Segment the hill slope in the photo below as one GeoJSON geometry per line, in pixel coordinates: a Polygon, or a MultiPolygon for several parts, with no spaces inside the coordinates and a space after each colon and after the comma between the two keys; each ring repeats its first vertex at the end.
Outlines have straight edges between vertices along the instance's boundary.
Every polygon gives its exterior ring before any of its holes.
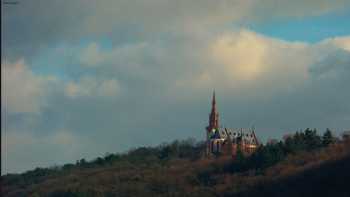
{"type": "MultiPolygon", "coordinates": [[[[350,141],[343,140],[324,147],[307,150],[300,150],[296,152],[291,152],[288,142],[281,142],[277,144],[262,146],[254,156],[234,161],[228,157],[221,157],[213,159],[207,159],[198,157],[203,144],[192,145],[187,142],[179,142],[156,148],[141,148],[133,150],[125,155],[108,155],[103,159],[98,157],[94,162],[79,161],[76,165],[70,164],[58,169],[38,169],[19,175],[7,175],[1,177],[2,191],[5,196],[145,196],[243,196],[345,196],[350,196],[350,188],[348,184],[350,176],[350,141]]],[[[292,147],[298,147],[294,142],[292,147]]]]}
{"type": "MultiPolygon", "coordinates": [[[[274,196],[278,197],[282,196],[287,197],[294,197],[327,196],[347,197],[350,196],[349,179],[350,181],[350,156],[347,156],[342,159],[325,163],[319,166],[308,169],[302,172],[297,173],[292,175],[261,183],[255,185],[246,191],[237,194],[235,195],[243,197],[260,196],[274,196]]],[[[229,193],[224,196],[231,196],[229,193]]]]}

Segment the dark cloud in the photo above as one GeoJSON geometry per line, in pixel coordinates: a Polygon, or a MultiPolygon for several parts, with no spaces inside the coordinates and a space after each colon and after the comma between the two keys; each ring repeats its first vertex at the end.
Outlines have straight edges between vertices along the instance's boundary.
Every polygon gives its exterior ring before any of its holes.
{"type": "Polygon", "coordinates": [[[2,21],[3,29],[2,36],[3,56],[10,60],[14,60],[19,57],[30,59],[37,54],[62,43],[76,43],[83,39],[94,39],[106,36],[115,45],[130,42],[153,39],[159,37],[161,33],[205,31],[223,26],[228,23],[243,21],[250,22],[257,20],[264,21],[284,17],[300,17],[324,14],[341,9],[350,4],[344,0],[337,0],[330,3],[326,0],[317,1],[313,0],[303,1],[280,1],[276,5],[275,1],[228,1],[224,0],[216,1],[204,0],[199,5],[197,1],[187,1],[183,0],[174,2],[158,0],[144,1],[116,1],[106,0],[102,1],[92,0],[71,0],[67,1],[53,0],[49,2],[44,0],[26,0],[14,5],[4,5],[2,11],[2,21]]]}

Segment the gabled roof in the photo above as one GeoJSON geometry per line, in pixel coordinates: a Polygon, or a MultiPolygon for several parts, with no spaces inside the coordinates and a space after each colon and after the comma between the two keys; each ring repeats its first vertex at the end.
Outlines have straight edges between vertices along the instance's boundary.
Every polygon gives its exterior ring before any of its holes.
{"type": "Polygon", "coordinates": [[[225,139],[229,138],[233,141],[242,140],[246,143],[251,144],[259,144],[259,143],[256,137],[253,129],[241,128],[237,129],[229,128],[218,128],[212,136],[211,138],[214,139],[225,139]]]}

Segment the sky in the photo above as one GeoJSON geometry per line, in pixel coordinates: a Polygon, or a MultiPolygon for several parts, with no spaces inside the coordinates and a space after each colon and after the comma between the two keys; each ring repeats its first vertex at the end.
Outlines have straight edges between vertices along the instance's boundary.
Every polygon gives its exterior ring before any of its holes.
{"type": "Polygon", "coordinates": [[[108,153],[118,153],[142,146],[153,146],[178,139],[193,138],[204,141],[210,106],[211,95],[215,88],[221,126],[236,128],[255,127],[257,136],[263,141],[272,138],[278,138],[304,128],[317,128],[321,133],[328,127],[338,135],[350,128],[350,15],[350,0],[344,0],[183,0],[174,1],[166,0],[51,0],[18,0],[13,3],[2,4],[1,65],[1,174],[18,173],[38,167],[48,167],[70,163],[82,158],[90,160],[108,153]]]}

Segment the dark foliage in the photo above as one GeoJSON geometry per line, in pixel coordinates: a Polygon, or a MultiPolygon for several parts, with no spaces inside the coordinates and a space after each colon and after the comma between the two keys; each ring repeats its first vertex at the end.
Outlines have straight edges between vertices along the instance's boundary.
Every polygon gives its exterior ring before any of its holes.
{"type": "Polygon", "coordinates": [[[207,159],[202,156],[206,145],[202,142],[196,142],[192,139],[163,144],[156,147],[144,147],[136,148],[122,154],[118,153],[114,154],[108,153],[91,161],[86,161],[83,157],[74,164],[66,164],[62,166],[47,168],[39,168],[20,174],[9,174],[1,177],[1,185],[5,196],[144,196],[263,196],[314,196],[312,184],[323,187],[316,192],[317,196],[331,196],[330,192],[336,196],[344,196],[349,190],[343,185],[349,178],[349,167],[350,143],[345,139],[336,139],[328,129],[322,136],[318,135],[315,129],[307,129],[302,132],[297,132],[281,141],[274,140],[265,145],[261,145],[258,150],[247,158],[239,151],[235,160],[224,156],[213,159],[207,159]]]}
{"type": "MultiPolygon", "coordinates": [[[[339,161],[334,161],[328,162],[321,166],[318,166],[300,173],[279,179],[260,183],[250,188],[243,192],[235,193],[235,196],[243,197],[260,196],[278,197],[282,196],[287,197],[307,197],[314,196],[321,197],[325,196],[329,197],[333,196],[342,197],[347,197],[350,195],[350,191],[348,187],[350,175],[350,158],[349,156],[339,161]]],[[[232,193],[229,192],[223,196],[232,196],[232,193]]]]}

